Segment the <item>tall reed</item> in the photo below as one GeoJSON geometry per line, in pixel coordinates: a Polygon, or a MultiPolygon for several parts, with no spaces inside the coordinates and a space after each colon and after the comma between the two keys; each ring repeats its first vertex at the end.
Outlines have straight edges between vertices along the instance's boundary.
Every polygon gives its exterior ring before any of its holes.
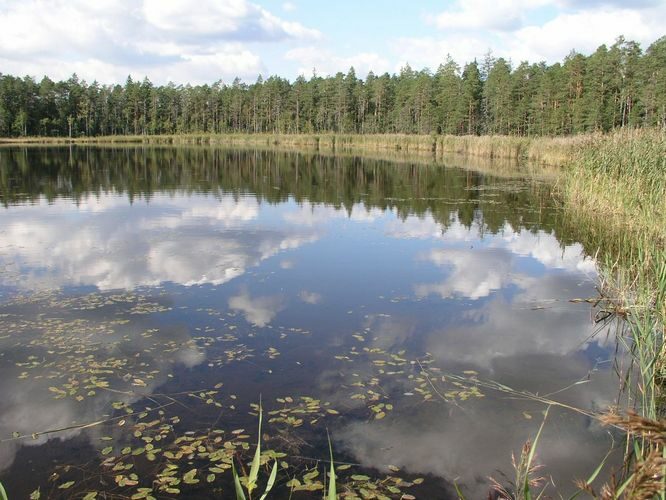
{"type": "MultiPolygon", "coordinates": [[[[626,130],[591,138],[574,152],[572,159],[566,166],[559,182],[566,219],[587,250],[597,253],[604,291],[616,315],[621,317],[617,338],[631,355],[632,365],[625,371],[623,383],[626,388],[627,407],[636,411],[637,417],[658,422],[665,414],[666,346],[664,342],[666,319],[666,130],[626,130]]],[[[666,456],[664,441],[629,434],[627,443],[629,470],[633,471],[621,492],[611,498],[634,498],[635,489],[631,485],[655,464],[656,457],[666,456]]],[[[652,481],[649,499],[655,490],[662,499],[666,494],[666,486],[662,473],[657,482],[652,481]]]]}
{"type": "Polygon", "coordinates": [[[570,158],[573,145],[586,140],[579,137],[553,138],[546,137],[534,138],[511,136],[473,136],[386,134],[248,134],[241,133],[219,134],[204,134],[147,135],[65,138],[22,138],[0,139],[0,144],[26,144],[30,143],[59,144],[80,143],[84,144],[103,143],[111,143],[176,144],[174,145],[192,144],[267,147],[277,146],[304,149],[311,149],[324,152],[391,152],[436,158],[452,153],[497,159],[525,160],[551,165],[561,165],[570,158]]]}

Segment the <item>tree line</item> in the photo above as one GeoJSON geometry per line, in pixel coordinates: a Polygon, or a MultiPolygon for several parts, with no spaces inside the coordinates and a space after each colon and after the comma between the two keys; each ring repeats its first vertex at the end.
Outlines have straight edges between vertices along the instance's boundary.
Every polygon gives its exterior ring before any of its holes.
{"type": "Polygon", "coordinates": [[[200,133],[367,133],[565,135],[625,127],[666,126],[666,39],[665,35],[643,51],[638,43],[619,38],[609,47],[602,45],[589,57],[573,51],[562,61],[553,64],[520,62],[516,67],[504,58],[494,58],[490,52],[479,62],[475,60],[461,67],[450,56],[433,72],[428,69],[417,71],[407,65],[397,74],[368,74],[365,80],[358,78],[353,68],[347,72],[325,77],[314,74],[308,79],[300,76],[293,82],[275,75],[248,85],[237,78],[230,85],[219,81],[211,85],[154,85],[147,79],[136,81],[129,77],[124,85],[106,85],[82,81],[75,75],[64,81],[55,82],[47,77],[38,82],[32,77],[20,78],[0,73],[0,136],[83,136],[200,133]]]}

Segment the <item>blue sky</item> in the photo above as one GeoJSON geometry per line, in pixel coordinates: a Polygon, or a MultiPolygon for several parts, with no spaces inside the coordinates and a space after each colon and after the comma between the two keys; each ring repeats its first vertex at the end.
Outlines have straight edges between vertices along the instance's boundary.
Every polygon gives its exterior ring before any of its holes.
{"type": "Polygon", "coordinates": [[[507,57],[515,64],[523,60],[556,62],[575,49],[587,54],[603,43],[610,44],[620,35],[641,43],[644,48],[665,33],[666,0],[411,0],[340,0],[333,2],[301,0],[103,0],[0,0],[0,73],[65,78],[75,72],[82,78],[106,83],[123,82],[128,74],[138,79],[147,76],[154,82],[198,83],[233,80],[235,75],[252,82],[260,75],[278,74],[292,79],[301,74],[346,72],[352,65],[363,78],[369,70],[396,72],[406,63],[417,69],[428,67],[434,70],[449,54],[460,64],[482,57],[490,48],[495,56],[507,57]]]}

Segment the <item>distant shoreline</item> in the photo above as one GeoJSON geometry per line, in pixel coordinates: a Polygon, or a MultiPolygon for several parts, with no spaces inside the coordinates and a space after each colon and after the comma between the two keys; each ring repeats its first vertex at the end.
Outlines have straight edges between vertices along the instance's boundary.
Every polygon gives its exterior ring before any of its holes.
{"type": "Polygon", "coordinates": [[[553,166],[560,166],[570,160],[573,150],[580,145],[594,139],[598,134],[556,137],[527,137],[496,135],[477,136],[384,134],[211,134],[194,134],[152,135],[124,135],[89,137],[40,137],[0,138],[0,145],[22,145],[39,144],[43,145],[92,144],[153,144],[190,145],[194,144],[213,145],[307,148],[329,152],[378,151],[398,151],[404,154],[425,154],[437,156],[448,154],[462,154],[481,157],[520,160],[553,166]]]}

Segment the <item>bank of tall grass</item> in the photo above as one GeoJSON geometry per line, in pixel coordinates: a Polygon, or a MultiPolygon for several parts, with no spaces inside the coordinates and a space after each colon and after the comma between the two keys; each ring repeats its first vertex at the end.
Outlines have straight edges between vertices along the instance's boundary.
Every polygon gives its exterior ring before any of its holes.
{"type": "MultiPolygon", "coordinates": [[[[618,324],[617,339],[631,355],[632,365],[623,372],[627,410],[636,412],[634,416],[610,418],[616,423],[621,422],[628,433],[628,472],[626,478],[611,488],[631,485],[641,478],[647,495],[639,498],[665,497],[666,492],[663,459],[666,455],[664,417],[666,413],[666,349],[664,340],[666,320],[666,129],[620,131],[591,138],[589,142],[574,150],[572,158],[561,171],[559,187],[566,223],[588,252],[596,254],[602,279],[602,290],[606,298],[606,310],[622,319],[618,324]],[[645,430],[648,426],[652,429],[646,437],[645,430]]],[[[618,494],[617,498],[634,498],[631,488],[618,494]]]]}
{"type": "Polygon", "coordinates": [[[0,139],[0,144],[116,144],[126,143],[188,145],[197,144],[247,147],[278,147],[341,153],[367,152],[408,154],[416,157],[439,158],[452,154],[457,154],[482,158],[521,161],[527,160],[534,163],[550,165],[561,165],[571,159],[571,154],[577,145],[591,141],[592,135],[556,138],[547,137],[533,138],[511,136],[471,136],[384,134],[255,134],[230,133],[226,134],[195,134],[114,136],[69,138],[61,137],[35,137],[0,139]]]}
{"type": "Polygon", "coordinates": [[[637,410],[646,417],[657,418],[664,413],[663,389],[666,378],[666,350],[664,346],[666,315],[666,130],[632,130],[597,137],[584,147],[578,149],[570,163],[565,168],[560,180],[560,190],[569,224],[581,226],[577,232],[589,251],[597,252],[608,295],[613,301],[618,312],[627,317],[628,333],[627,346],[634,356],[638,369],[638,390],[636,397],[637,410]]]}

